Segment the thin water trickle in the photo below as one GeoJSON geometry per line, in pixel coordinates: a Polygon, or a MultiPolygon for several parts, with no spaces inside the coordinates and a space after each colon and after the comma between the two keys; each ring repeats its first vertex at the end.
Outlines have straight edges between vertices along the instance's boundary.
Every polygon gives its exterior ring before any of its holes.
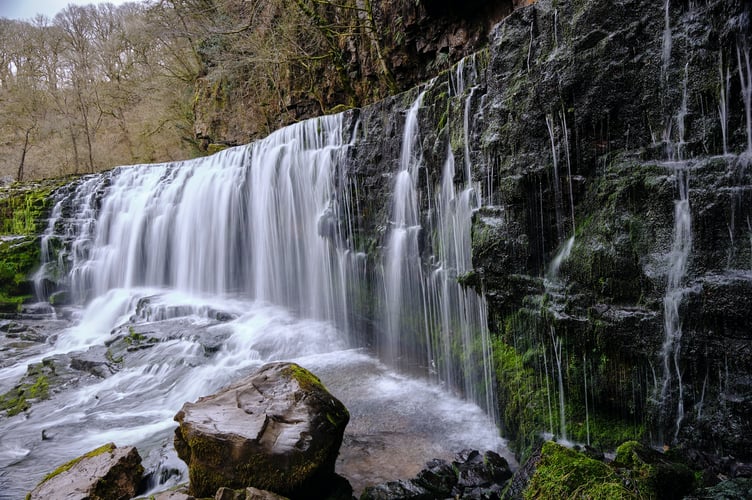
{"type": "Polygon", "coordinates": [[[672,45],[672,35],[670,21],[670,0],[665,0],[665,24],[662,41],[662,71],[664,78],[668,78],[668,69],[670,65],[672,45]]]}
{"type": "Polygon", "coordinates": [[[583,353],[583,372],[584,392],[585,412],[586,434],[586,441],[587,445],[591,445],[590,438],[590,432],[589,409],[588,384],[587,381],[587,362],[586,355],[587,354],[583,353]]]}
{"type": "Polygon", "coordinates": [[[684,415],[683,388],[680,358],[682,331],[682,323],[679,311],[679,307],[684,297],[683,280],[686,274],[692,245],[691,236],[691,216],[689,198],[689,174],[685,164],[674,165],[674,173],[680,198],[675,201],[674,219],[674,238],[668,258],[668,269],[666,293],[664,297],[664,326],[665,336],[661,352],[663,367],[663,380],[660,397],[660,403],[663,412],[668,411],[667,404],[672,398],[671,393],[675,388],[676,396],[676,414],[674,426],[674,440],[678,434],[684,415]]]}
{"type": "Polygon", "coordinates": [[[575,218],[573,184],[571,162],[569,139],[569,132],[566,117],[566,110],[562,108],[559,114],[560,114],[560,120],[562,124],[563,132],[563,140],[565,148],[567,171],[567,175],[569,191],[570,211],[572,230],[572,239],[576,233],[576,225],[575,218]]]}
{"type": "Polygon", "coordinates": [[[426,325],[425,311],[424,284],[418,236],[421,230],[419,212],[417,178],[422,159],[419,141],[418,114],[425,92],[423,90],[406,113],[400,158],[400,168],[395,177],[390,221],[391,229],[388,237],[384,267],[384,278],[386,337],[382,342],[381,354],[390,361],[409,369],[411,351],[419,339],[423,338],[426,334],[422,332],[415,332],[415,325],[426,325]]]}
{"type": "Polygon", "coordinates": [[[559,155],[556,143],[554,117],[551,115],[546,115],[546,121],[551,147],[554,179],[555,209],[557,234],[560,241],[564,233],[563,226],[563,217],[561,212],[563,203],[558,166],[559,155]]]}
{"type": "Polygon", "coordinates": [[[719,58],[720,89],[719,102],[718,106],[720,125],[721,125],[723,154],[726,155],[729,153],[728,148],[728,124],[729,98],[731,78],[731,73],[727,68],[724,74],[723,59],[723,55],[721,51],[719,58]]]}
{"type": "Polygon", "coordinates": [[[737,54],[738,68],[741,86],[742,95],[745,109],[747,140],[747,153],[752,155],[752,70],[750,62],[750,52],[746,45],[741,49],[737,44],[737,54]]]}
{"type": "Polygon", "coordinates": [[[558,389],[560,426],[560,439],[565,442],[567,441],[567,435],[565,407],[565,399],[563,379],[562,356],[562,341],[560,337],[558,337],[553,327],[551,327],[550,332],[557,370],[558,389]]]}

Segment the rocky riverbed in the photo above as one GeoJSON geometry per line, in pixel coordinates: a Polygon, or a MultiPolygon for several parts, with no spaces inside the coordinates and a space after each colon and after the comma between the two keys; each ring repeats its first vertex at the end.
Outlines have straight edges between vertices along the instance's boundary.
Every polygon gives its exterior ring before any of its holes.
{"type": "Polygon", "coordinates": [[[363,349],[349,349],[338,331],[325,323],[299,319],[280,308],[238,301],[212,302],[189,306],[185,296],[141,290],[135,296],[113,294],[90,309],[57,308],[58,319],[29,312],[1,322],[3,366],[0,370],[0,382],[6,395],[23,392],[25,410],[0,418],[2,474],[1,498],[16,498],[28,492],[40,478],[64,462],[108,442],[137,445],[154,490],[187,481],[186,468],[172,450],[173,417],[183,404],[209,394],[260,367],[266,360],[291,359],[312,370],[347,407],[351,416],[336,465],[336,471],[350,481],[357,495],[370,485],[415,476],[431,458],[451,459],[464,448],[490,449],[501,453],[514,463],[495,427],[478,407],[454,397],[426,381],[393,372],[363,349]],[[93,335],[92,327],[108,320],[113,323],[105,334],[93,335]],[[47,386],[45,394],[28,394],[34,384],[47,386]],[[166,483],[158,484],[160,474],[166,483]]]}

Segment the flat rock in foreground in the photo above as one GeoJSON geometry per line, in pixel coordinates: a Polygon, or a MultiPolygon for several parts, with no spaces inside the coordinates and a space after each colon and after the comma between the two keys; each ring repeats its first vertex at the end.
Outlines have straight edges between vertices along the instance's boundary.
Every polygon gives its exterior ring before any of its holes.
{"type": "Polygon", "coordinates": [[[50,499],[63,500],[127,500],[135,495],[144,470],[137,450],[132,446],[117,448],[113,443],[109,443],[63,465],[46,477],[28,496],[29,500],[46,500],[50,499]]]}
{"type": "Polygon", "coordinates": [[[317,377],[298,365],[291,363],[273,363],[264,366],[256,373],[210,396],[201,398],[195,403],[186,403],[174,418],[179,424],[175,434],[175,447],[180,458],[188,464],[191,494],[198,496],[213,496],[221,486],[236,489],[251,487],[267,490],[293,498],[312,498],[327,488],[334,474],[335,463],[349,415],[344,405],[330,394],[317,377]]]}

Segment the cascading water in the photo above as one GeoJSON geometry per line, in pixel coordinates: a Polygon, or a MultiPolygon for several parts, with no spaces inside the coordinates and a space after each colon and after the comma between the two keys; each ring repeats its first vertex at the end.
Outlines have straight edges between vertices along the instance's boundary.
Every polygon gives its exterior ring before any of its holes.
{"type": "MultiPolygon", "coordinates": [[[[359,440],[379,439],[390,458],[378,466],[385,479],[398,477],[432,457],[467,447],[502,448],[492,420],[477,407],[446,394],[453,390],[482,406],[492,417],[495,407],[485,304],[481,296],[460,286],[456,278],[470,270],[470,222],[480,198],[467,174],[463,190],[454,189],[454,158],[449,154],[435,202],[438,210],[421,226],[416,178],[421,162],[417,123],[421,97],[407,113],[400,167],[392,194],[391,229],[386,241],[383,277],[374,284],[367,256],[352,245],[360,214],[347,175],[347,151],[358,141],[341,114],[303,122],[275,132],[264,140],[203,159],[174,163],[125,167],[82,178],[59,193],[43,240],[45,261],[36,278],[43,297],[53,281],[68,289],[77,306],[71,309],[76,324],[61,333],[46,352],[0,372],[2,386],[13,385],[29,366],[46,358],[66,366],[71,358],[100,355],[112,373],[35,405],[27,420],[7,419],[0,430],[12,439],[3,440],[0,464],[7,472],[0,481],[10,496],[22,496],[42,474],[58,464],[106,441],[138,445],[153,466],[165,457],[160,448],[174,425],[172,417],[182,403],[210,393],[270,360],[293,359],[315,371],[352,412],[349,430],[359,440]],[[413,360],[450,391],[397,375],[357,347],[364,334],[351,321],[364,314],[357,303],[368,297],[383,297],[386,339],[375,339],[386,363],[413,369],[413,360]],[[436,234],[433,258],[418,244],[421,231],[436,234]],[[125,359],[110,351],[125,341],[140,343],[125,359]],[[397,418],[405,428],[397,436],[392,428],[397,418]],[[404,448],[399,461],[388,450],[404,448]],[[37,441],[42,432],[53,439],[37,441]]],[[[355,450],[343,449],[345,475],[361,461],[355,450]]]]}
{"type": "Polygon", "coordinates": [[[455,185],[455,156],[449,148],[433,202],[433,217],[423,222],[420,218],[420,202],[418,194],[418,174],[423,165],[418,124],[419,112],[426,90],[420,93],[406,114],[399,170],[396,175],[391,210],[391,228],[388,234],[383,278],[386,308],[385,329],[387,334],[382,351],[404,367],[424,363],[435,379],[453,390],[458,390],[467,398],[483,407],[494,418],[496,408],[493,387],[494,380],[486,318],[487,314],[485,302],[476,292],[461,285],[457,279],[472,270],[470,231],[473,211],[480,206],[481,193],[471,178],[470,137],[472,97],[477,88],[474,84],[478,76],[475,57],[459,62],[449,81],[453,99],[462,99],[463,174],[464,187],[458,190],[455,185]],[[424,270],[421,264],[421,238],[425,232],[434,236],[429,244],[434,250],[430,262],[432,268],[424,270]]]}
{"type": "Polygon", "coordinates": [[[691,216],[689,198],[689,176],[688,165],[684,158],[685,140],[685,120],[688,113],[688,62],[684,69],[683,91],[681,104],[676,116],[676,126],[678,136],[675,148],[669,147],[669,166],[673,169],[680,198],[674,203],[674,226],[672,247],[668,257],[668,268],[666,292],[663,300],[664,326],[664,339],[660,354],[663,366],[663,379],[659,400],[660,411],[662,415],[669,415],[669,402],[675,400],[674,439],[678,436],[684,416],[684,391],[680,361],[682,330],[682,321],[678,310],[685,294],[682,282],[686,274],[691,250],[691,216]]]}
{"type": "Polygon", "coordinates": [[[421,165],[418,122],[418,114],[425,92],[421,92],[407,112],[404,127],[399,170],[396,174],[392,200],[391,229],[388,238],[384,267],[385,317],[386,338],[382,347],[382,355],[406,368],[415,359],[423,359],[418,346],[428,332],[415,330],[426,324],[425,291],[419,244],[419,235],[421,231],[417,183],[418,171],[421,165]]]}
{"type": "Polygon", "coordinates": [[[685,168],[679,166],[674,170],[680,198],[675,203],[674,218],[674,239],[669,257],[668,281],[664,302],[664,326],[665,336],[661,352],[663,364],[663,382],[660,395],[661,412],[668,412],[666,406],[670,400],[669,394],[675,381],[676,399],[675,438],[679,431],[684,415],[682,372],[679,362],[681,345],[682,329],[682,324],[679,312],[679,307],[684,296],[682,281],[686,273],[691,247],[691,217],[689,199],[689,175],[685,168]]]}

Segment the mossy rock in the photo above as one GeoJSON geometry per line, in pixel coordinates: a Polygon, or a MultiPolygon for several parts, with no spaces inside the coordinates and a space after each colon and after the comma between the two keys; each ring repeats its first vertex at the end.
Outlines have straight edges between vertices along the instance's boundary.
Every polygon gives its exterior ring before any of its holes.
{"type": "Polygon", "coordinates": [[[680,499],[693,490],[696,481],[694,473],[686,465],[670,460],[666,455],[635,441],[628,441],[617,447],[614,466],[625,469],[631,480],[643,498],[670,499],[680,499]]]}
{"type": "Polygon", "coordinates": [[[48,377],[43,374],[32,374],[30,366],[27,381],[16,386],[4,394],[0,395],[0,411],[6,411],[8,417],[16,415],[29,409],[33,400],[38,400],[49,399],[50,395],[48,377]]]}
{"type": "Polygon", "coordinates": [[[26,500],[57,498],[87,498],[93,500],[125,500],[134,497],[144,471],[138,451],[133,447],[117,447],[112,443],[108,443],[65,463],[49,474],[27,495],[26,500]]]}
{"type": "Polygon", "coordinates": [[[561,499],[597,499],[608,500],[641,498],[634,493],[630,491],[623,485],[622,480],[611,467],[600,461],[590,458],[583,454],[560,445],[554,442],[546,442],[543,446],[541,453],[541,458],[536,470],[524,492],[524,499],[538,499],[542,498],[561,499]]]}
{"type": "Polygon", "coordinates": [[[0,312],[17,312],[21,304],[32,298],[33,292],[33,284],[30,277],[39,264],[40,258],[40,245],[39,238],[34,236],[22,236],[0,242],[0,312]]]}
{"type": "Polygon", "coordinates": [[[326,490],[334,477],[334,466],[349,415],[345,407],[329,393],[319,379],[307,370],[293,363],[272,363],[263,367],[256,373],[212,395],[200,399],[195,403],[186,403],[174,419],[180,424],[175,434],[175,447],[179,457],[188,464],[191,494],[197,496],[211,496],[222,486],[234,489],[254,487],[294,498],[310,498],[313,493],[326,490]]]}

